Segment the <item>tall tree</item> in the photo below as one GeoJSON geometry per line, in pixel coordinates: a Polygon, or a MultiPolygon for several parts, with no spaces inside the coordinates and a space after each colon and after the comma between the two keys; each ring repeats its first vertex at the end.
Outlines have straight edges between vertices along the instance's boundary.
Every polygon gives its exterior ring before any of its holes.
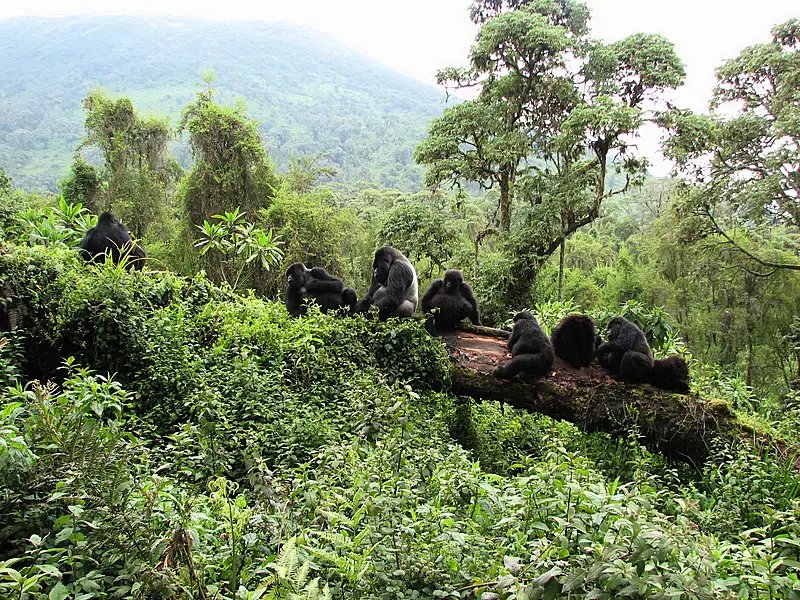
{"type": "MultiPolygon", "coordinates": [[[[189,133],[189,143],[195,162],[181,184],[185,212],[184,247],[189,248],[197,237],[198,229],[217,215],[232,213],[245,216],[254,225],[259,217],[259,210],[268,206],[274,197],[278,186],[278,181],[263,146],[256,122],[247,117],[244,106],[240,104],[232,108],[216,103],[212,86],[213,72],[203,76],[208,88],[199,93],[195,101],[184,109],[179,129],[189,133]]],[[[222,273],[219,254],[209,252],[201,255],[205,267],[215,281],[222,281],[215,274],[222,273]]]]}
{"type": "Polygon", "coordinates": [[[792,19],[773,28],[771,42],[747,47],[736,58],[726,61],[717,71],[717,80],[708,115],[694,114],[688,110],[675,109],[663,116],[662,121],[672,133],[665,145],[666,153],[676,161],[677,167],[690,185],[679,208],[695,239],[702,238],[735,250],[742,266],[766,275],[778,269],[800,270],[800,239],[787,244],[787,232],[795,239],[800,223],[800,20],[792,19]],[[780,232],[775,226],[787,228],[780,232]]]}
{"type": "Polygon", "coordinates": [[[189,133],[189,143],[195,163],[182,184],[187,218],[192,230],[213,216],[238,208],[251,219],[256,218],[259,209],[267,206],[275,194],[278,182],[263,146],[256,122],[248,118],[243,104],[230,108],[214,102],[214,90],[210,87],[211,79],[207,78],[208,88],[199,93],[195,101],[184,109],[179,129],[189,133]]]}
{"type": "MultiPolygon", "coordinates": [[[[79,148],[94,146],[101,150],[105,163],[101,173],[102,187],[96,182],[95,189],[90,198],[98,209],[114,211],[138,237],[143,236],[147,227],[163,215],[165,187],[169,179],[165,163],[168,141],[172,138],[167,119],[138,116],[131,101],[125,97],[114,99],[101,90],[91,90],[82,102],[87,113],[85,123],[86,137],[79,148]]],[[[79,158],[72,175],[66,182],[71,192],[76,191],[69,185],[75,182],[76,168],[84,175],[88,174],[79,158]]]]}
{"type": "Polygon", "coordinates": [[[631,140],[647,120],[653,120],[663,91],[681,85],[685,73],[671,43],[660,35],[637,34],[608,45],[588,40],[589,11],[584,4],[570,0],[534,0],[530,2],[484,0],[473,4],[472,18],[483,25],[470,52],[470,67],[440,71],[438,80],[457,89],[475,86],[481,88],[477,99],[453,107],[431,125],[429,137],[417,150],[417,161],[428,165],[427,182],[432,185],[473,181],[484,187],[499,186],[499,227],[508,232],[507,247],[517,263],[512,284],[519,293],[531,280],[542,260],[552,254],[570,234],[598,217],[603,200],[642,179],[648,163],[631,152],[631,140]],[[609,170],[612,166],[622,174],[622,184],[615,189],[609,188],[609,170]],[[521,198],[528,204],[515,218],[511,211],[521,198]]]}

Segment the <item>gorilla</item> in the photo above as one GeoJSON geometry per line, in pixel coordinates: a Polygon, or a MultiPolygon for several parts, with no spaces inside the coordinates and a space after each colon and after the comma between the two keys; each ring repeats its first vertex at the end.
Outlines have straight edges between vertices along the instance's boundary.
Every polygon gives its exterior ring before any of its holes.
{"type": "Polygon", "coordinates": [[[521,372],[532,375],[539,376],[547,374],[552,368],[554,360],[554,351],[550,340],[541,328],[536,319],[530,312],[520,312],[514,318],[514,324],[512,332],[507,344],[512,356],[511,362],[494,370],[494,376],[501,379],[509,379],[521,372]]]}
{"type": "Polygon", "coordinates": [[[462,319],[469,318],[475,326],[481,324],[477,303],[470,286],[464,282],[461,270],[447,270],[443,279],[435,279],[420,301],[423,313],[429,313],[434,309],[439,309],[437,314],[433,317],[435,329],[454,329],[462,319]]]}
{"type": "Polygon", "coordinates": [[[591,317],[585,315],[573,314],[565,317],[561,320],[552,332],[551,339],[554,349],[555,355],[567,362],[575,368],[588,367],[594,356],[597,336],[594,322],[591,317]]]}
{"type": "Polygon", "coordinates": [[[320,307],[322,312],[346,308],[348,313],[352,311],[357,299],[356,292],[351,288],[346,287],[342,280],[328,273],[324,268],[316,267],[309,269],[301,261],[291,265],[286,271],[287,280],[286,297],[286,306],[289,313],[295,317],[306,314],[306,306],[302,303],[305,298],[313,299],[320,307]]]}
{"type": "Polygon", "coordinates": [[[630,383],[642,383],[648,381],[653,365],[652,353],[642,330],[635,324],[623,317],[616,317],[609,323],[607,333],[608,341],[600,345],[597,349],[597,353],[600,364],[619,376],[624,381],[630,383]]]}
{"type": "Polygon", "coordinates": [[[109,254],[115,264],[119,264],[121,257],[128,255],[128,267],[140,270],[144,268],[146,253],[143,247],[135,243],[126,227],[110,212],[103,212],[98,218],[97,224],[86,232],[79,245],[79,252],[86,261],[99,262],[104,260],[103,255],[109,254]]]}
{"type": "Polygon", "coordinates": [[[373,263],[373,273],[371,285],[367,293],[357,304],[355,312],[367,312],[372,305],[376,306],[379,310],[379,319],[384,320],[391,316],[412,317],[418,304],[418,282],[415,269],[408,259],[399,251],[390,247],[383,247],[376,250],[373,263]]]}
{"type": "Polygon", "coordinates": [[[683,394],[687,394],[690,390],[689,381],[689,372],[687,364],[683,357],[677,355],[654,361],[653,368],[650,374],[649,382],[658,388],[683,394]]]}

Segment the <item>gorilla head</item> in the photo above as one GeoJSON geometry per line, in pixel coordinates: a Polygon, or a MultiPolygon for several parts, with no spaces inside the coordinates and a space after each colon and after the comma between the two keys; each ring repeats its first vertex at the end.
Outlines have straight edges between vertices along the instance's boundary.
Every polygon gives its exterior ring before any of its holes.
{"type": "Polygon", "coordinates": [[[305,285],[310,271],[303,263],[297,262],[289,266],[286,271],[287,283],[288,286],[297,291],[303,293],[305,292],[305,285]]]}
{"type": "Polygon", "coordinates": [[[454,295],[459,293],[464,282],[463,276],[461,271],[456,269],[446,271],[443,279],[444,290],[447,294],[454,295]]]}

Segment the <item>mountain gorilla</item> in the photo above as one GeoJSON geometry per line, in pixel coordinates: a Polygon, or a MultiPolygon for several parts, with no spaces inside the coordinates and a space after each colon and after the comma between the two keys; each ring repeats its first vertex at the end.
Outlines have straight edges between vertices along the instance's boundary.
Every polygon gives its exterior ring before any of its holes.
{"type": "Polygon", "coordinates": [[[552,368],[554,360],[554,351],[550,340],[541,328],[536,319],[530,312],[520,312],[514,318],[514,324],[512,332],[507,344],[512,356],[511,362],[494,370],[494,376],[501,379],[509,379],[521,372],[536,376],[546,375],[552,368]]]}
{"type": "Polygon", "coordinates": [[[461,270],[447,270],[443,279],[435,279],[420,301],[423,313],[429,313],[434,309],[438,309],[438,313],[433,318],[435,329],[454,329],[459,322],[465,318],[469,318],[475,326],[481,324],[477,303],[470,286],[464,282],[461,270]]]}
{"type": "Polygon", "coordinates": [[[600,364],[619,376],[624,381],[631,383],[640,383],[648,381],[653,367],[653,360],[651,351],[644,334],[638,326],[623,317],[616,317],[609,323],[607,333],[608,341],[599,346],[597,353],[600,364]]]}
{"type": "Polygon", "coordinates": [[[366,295],[357,304],[354,312],[367,312],[372,305],[376,306],[379,310],[379,319],[384,320],[391,316],[412,317],[418,304],[418,282],[416,272],[409,260],[399,251],[390,247],[383,247],[376,250],[373,263],[373,275],[371,285],[366,295]]]}
{"type": "Polygon", "coordinates": [[[552,332],[551,338],[554,349],[555,355],[567,362],[575,368],[588,367],[594,356],[597,336],[594,321],[587,315],[571,314],[563,318],[552,332]]]}
{"type": "Polygon", "coordinates": [[[306,314],[307,307],[302,302],[307,298],[313,299],[320,306],[322,313],[346,307],[351,313],[357,300],[356,292],[351,288],[346,287],[342,280],[328,273],[324,268],[316,267],[308,269],[303,263],[299,262],[291,265],[287,270],[286,306],[289,313],[295,317],[306,314]]]}
{"type": "Polygon", "coordinates": [[[98,218],[97,224],[86,232],[79,245],[79,252],[86,261],[99,262],[104,260],[103,256],[108,253],[115,264],[119,264],[121,257],[128,256],[128,268],[142,270],[145,263],[146,253],[143,247],[135,243],[126,227],[110,212],[103,212],[98,218]]]}
{"type": "Polygon", "coordinates": [[[686,361],[680,356],[671,356],[666,358],[654,361],[653,369],[650,374],[650,383],[662,389],[679,393],[686,394],[690,392],[689,379],[689,371],[686,361]]]}

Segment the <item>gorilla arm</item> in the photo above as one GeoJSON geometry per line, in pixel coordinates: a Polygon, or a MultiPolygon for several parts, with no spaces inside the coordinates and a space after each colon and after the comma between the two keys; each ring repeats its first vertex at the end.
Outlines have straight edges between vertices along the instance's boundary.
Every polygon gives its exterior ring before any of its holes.
{"type": "Polygon", "coordinates": [[[431,284],[429,288],[424,295],[421,300],[421,307],[423,312],[427,313],[431,308],[430,303],[433,298],[440,292],[444,284],[443,279],[435,279],[431,284]]]}
{"type": "Polygon", "coordinates": [[[396,260],[392,263],[386,283],[383,287],[382,293],[379,298],[375,301],[375,305],[379,308],[381,320],[397,313],[399,307],[404,303],[406,291],[413,281],[414,276],[410,266],[404,262],[396,260]]]}
{"type": "Polygon", "coordinates": [[[471,305],[472,309],[469,317],[473,324],[477,325],[481,325],[480,315],[477,303],[470,285],[466,283],[463,283],[460,288],[460,292],[466,301],[471,305]]]}

